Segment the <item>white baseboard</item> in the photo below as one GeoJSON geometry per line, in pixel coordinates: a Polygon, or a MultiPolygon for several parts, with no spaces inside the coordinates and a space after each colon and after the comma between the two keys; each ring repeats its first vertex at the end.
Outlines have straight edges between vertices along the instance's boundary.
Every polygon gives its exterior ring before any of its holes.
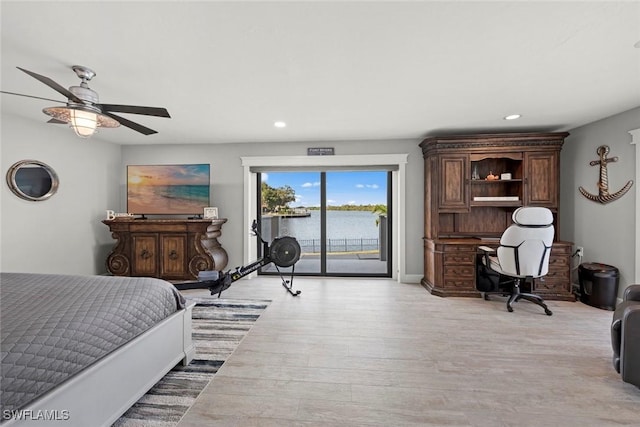
{"type": "Polygon", "coordinates": [[[404,276],[400,278],[400,282],[403,283],[412,283],[419,284],[424,276],[417,274],[405,274],[404,276]]]}

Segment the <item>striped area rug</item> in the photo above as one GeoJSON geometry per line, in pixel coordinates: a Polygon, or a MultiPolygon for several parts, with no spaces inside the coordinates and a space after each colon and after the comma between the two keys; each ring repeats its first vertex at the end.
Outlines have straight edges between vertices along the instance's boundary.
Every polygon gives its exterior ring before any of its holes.
{"type": "Polygon", "coordinates": [[[176,425],[228,357],[235,349],[270,302],[266,300],[241,300],[211,298],[188,298],[188,301],[194,301],[192,335],[196,348],[195,359],[187,366],[178,365],[166,375],[119,419],[114,423],[112,427],[172,427],[176,425]]]}

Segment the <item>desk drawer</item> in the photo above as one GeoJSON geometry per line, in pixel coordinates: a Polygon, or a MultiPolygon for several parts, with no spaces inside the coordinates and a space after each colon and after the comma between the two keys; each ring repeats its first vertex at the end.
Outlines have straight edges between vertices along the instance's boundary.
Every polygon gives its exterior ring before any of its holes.
{"type": "Polygon", "coordinates": [[[547,275],[544,277],[548,280],[556,280],[554,281],[567,280],[567,282],[570,278],[570,271],[567,269],[554,269],[550,268],[547,275]]]}
{"type": "Polygon", "coordinates": [[[475,272],[475,265],[444,265],[444,276],[445,280],[452,278],[469,278],[473,280],[475,272]]]}
{"type": "Polygon", "coordinates": [[[454,252],[475,252],[477,248],[473,245],[461,244],[451,244],[449,245],[445,245],[443,249],[443,252],[447,253],[454,252]]]}
{"type": "Polygon", "coordinates": [[[569,258],[567,257],[556,257],[552,255],[549,260],[549,269],[566,269],[569,265],[569,258]]]}
{"type": "Polygon", "coordinates": [[[465,279],[466,278],[457,277],[459,278],[444,278],[444,288],[447,289],[468,290],[475,291],[475,281],[473,278],[469,278],[465,279]]]}
{"type": "Polygon", "coordinates": [[[443,257],[443,261],[445,265],[458,264],[466,264],[473,265],[475,262],[475,252],[456,252],[452,253],[445,253],[443,257]]]}
{"type": "Polygon", "coordinates": [[[542,297],[547,292],[562,295],[567,295],[571,293],[571,286],[568,280],[560,280],[551,278],[547,275],[544,280],[536,279],[534,286],[533,293],[540,292],[542,297]]]}

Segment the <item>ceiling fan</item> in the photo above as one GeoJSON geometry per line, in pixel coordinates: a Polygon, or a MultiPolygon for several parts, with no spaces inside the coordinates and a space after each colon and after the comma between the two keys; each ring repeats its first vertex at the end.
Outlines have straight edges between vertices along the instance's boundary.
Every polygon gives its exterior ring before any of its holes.
{"type": "MultiPolygon", "coordinates": [[[[164,108],[99,103],[98,94],[89,88],[88,83],[97,74],[92,70],[83,66],[75,65],[71,68],[81,80],[80,86],[72,86],[67,89],[47,77],[19,67],[15,67],[33,77],[63,95],[67,97],[66,107],[48,107],[43,109],[44,113],[52,117],[48,122],[53,123],[69,123],[79,137],[88,137],[94,134],[98,127],[113,128],[122,125],[145,135],[157,133],[157,131],[114,114],[114,112],[136,114],[170,118],[168,111],[164,108]]],[[[4,91],[0,91],[2,93],[64,103],[63,101],[4,91]]]]}

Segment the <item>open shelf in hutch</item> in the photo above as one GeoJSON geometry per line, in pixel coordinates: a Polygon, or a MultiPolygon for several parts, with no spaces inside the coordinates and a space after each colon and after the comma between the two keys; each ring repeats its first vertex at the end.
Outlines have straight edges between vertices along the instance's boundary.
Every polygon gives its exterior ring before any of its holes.
{"type": "Polygon", "coordinates": [[[508,207],[516,207],[521,206],[523,198],[523,180],[522,153],[504,153],[499,156],[483,154],[470,154],[471,171],[470,184],[470,207],[485,206],[508,207]],[[503,174],[510,173],[511,179],[502,179],[503,174]]]}

